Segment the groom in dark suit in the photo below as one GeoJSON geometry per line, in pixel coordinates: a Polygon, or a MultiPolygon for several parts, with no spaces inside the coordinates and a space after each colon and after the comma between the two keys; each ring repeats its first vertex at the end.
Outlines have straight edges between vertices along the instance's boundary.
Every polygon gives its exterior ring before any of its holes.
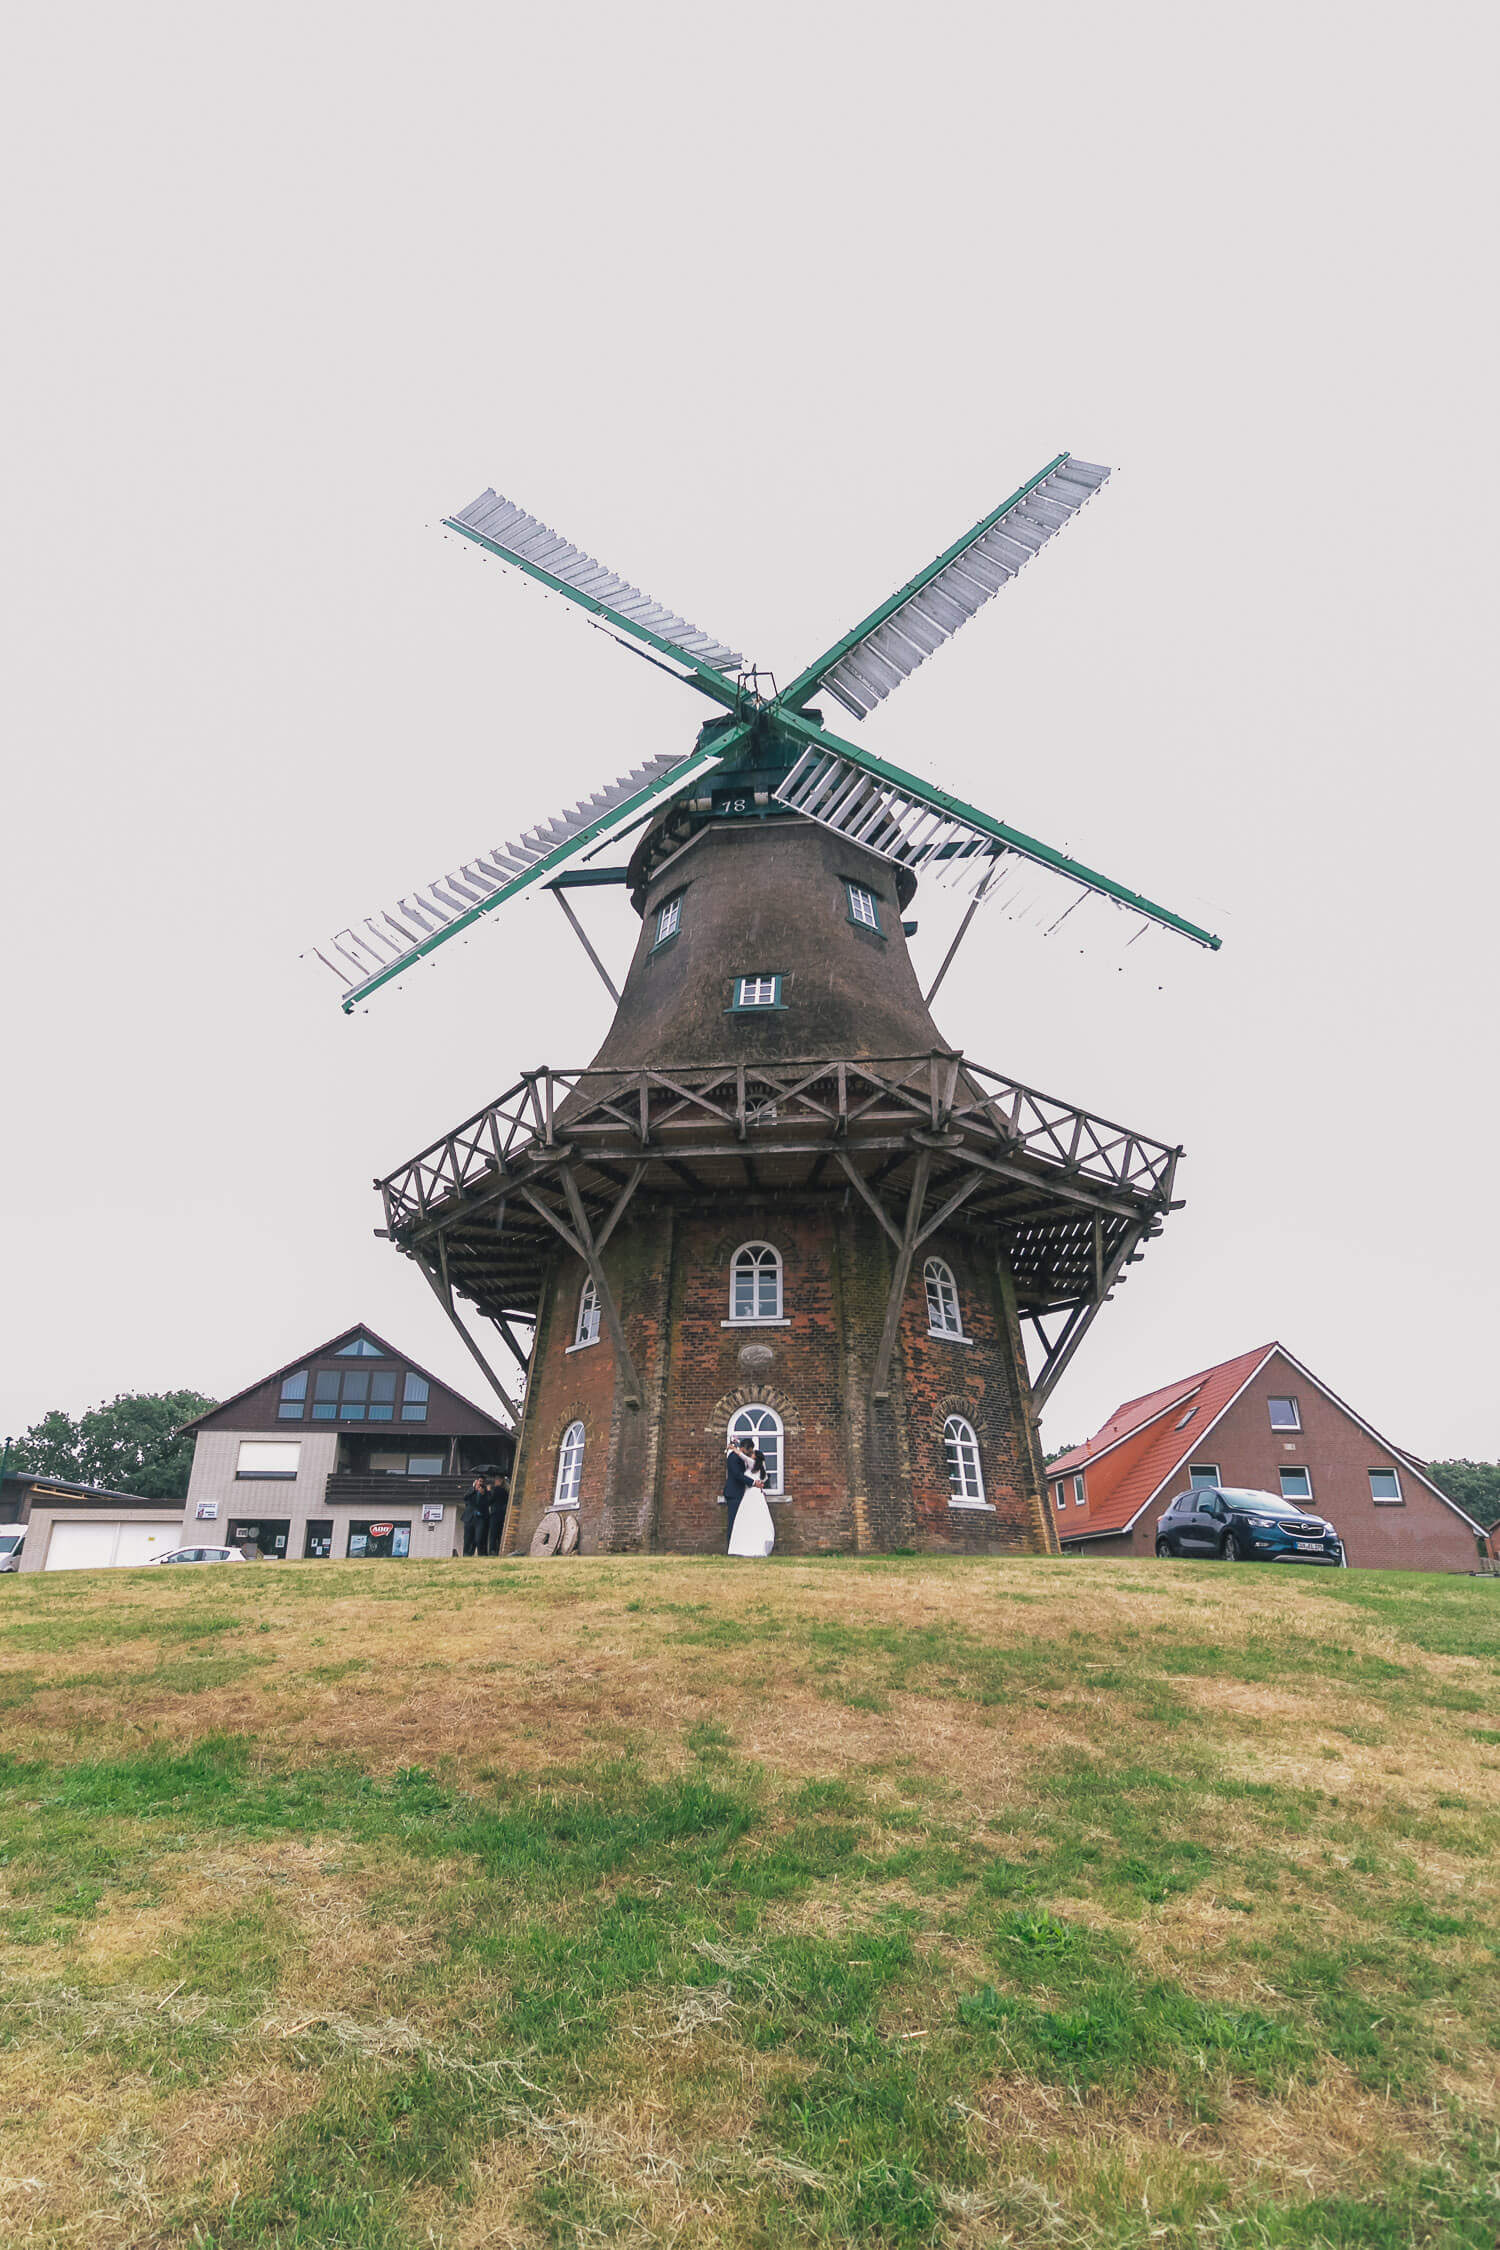
{"type": "Polygon", "coordinates": [[[735,1518],[748,1483],[753,1457],[753,1446],[748,1439],[736,1440],[727,1453],[725,1479],[722,1496],[725,1503],[727,1516],[726,1549],[732,1538],[735,1518]]]}

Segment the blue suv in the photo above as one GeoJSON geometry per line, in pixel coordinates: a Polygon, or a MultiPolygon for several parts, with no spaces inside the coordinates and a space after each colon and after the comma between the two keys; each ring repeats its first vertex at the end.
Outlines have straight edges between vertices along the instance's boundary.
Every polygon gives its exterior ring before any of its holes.
{"type": "Polygon", "coordinates": [[[1333,1525],[1292,1502],[1262,1490],[1217,1486],[1198,1487],[1177,1495],[1158,1522],[1155,1552],[1158,1557],[1211,1557],[1240,1562],[1261,1561],[1303,1563],[1339,1567],[1345,1564],[1343,1545],[1333,1525]]]}

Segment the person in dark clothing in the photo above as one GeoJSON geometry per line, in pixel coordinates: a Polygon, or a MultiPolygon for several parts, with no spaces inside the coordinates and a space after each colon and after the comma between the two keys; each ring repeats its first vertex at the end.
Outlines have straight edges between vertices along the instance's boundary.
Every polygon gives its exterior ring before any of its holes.
{"type": "Polygon", "coordinates": [[[738,1508],[751,1477],[754,1448],[749,1440],[736,1440],[727,1453],[725,1479],[722,1496],[726,1506],[726,1550],[733,1533],[734,1523],[738,1508]]]}
{"type": "Polygon", "coordinates": [[[477,1474],[465,1498],[463,1514],[464,1543],[463,1552],[465,1557],[484,1552],[488,1533],[489,1503],[485,1477],[477,1474]]]}
{"type": "Polygon", "coordinates": [[[509,1480],[502,1474],[488,1479],[487,1543],[484,1551],[491,1555],[499,1555],[509,1501],[509,1480]]]}

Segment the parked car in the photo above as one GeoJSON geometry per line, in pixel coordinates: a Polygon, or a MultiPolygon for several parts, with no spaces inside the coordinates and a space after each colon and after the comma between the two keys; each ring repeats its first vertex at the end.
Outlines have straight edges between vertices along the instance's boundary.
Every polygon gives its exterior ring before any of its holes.
{"type": "Polygon", "coordinates": [[[25,1526],[7,1526],[0,1530],[0,1572],[16,1572],[19,1567],[25,1535],[25,1526]]]}
{"type": "Polygon", "coordinates": [[[1215,1557],[1239,1562],[1260,1561],[1304,1563],[1340,1567],[1346,1564],[1342,1542],[1333,1524],[1280,1496],[1249,1488],[1206,1486],[1180,1493],[1158,1520],[1156,1546],[1157,1557],[1215,1557]]]}
{"type": "Polygon", "coordinates": [[[215,1563],[246,1559],[242,1550],[236,1546],[186,1546],[146,1558],[152,1565],[195,1563],[215,1563]]]}

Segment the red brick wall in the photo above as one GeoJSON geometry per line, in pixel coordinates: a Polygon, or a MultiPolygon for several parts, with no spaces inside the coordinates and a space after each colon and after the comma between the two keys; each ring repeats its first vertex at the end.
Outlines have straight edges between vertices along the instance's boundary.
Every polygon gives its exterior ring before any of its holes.
{"type": "Polygon", "coordinates": [[[783,1420],[786,1502],[772,1502],[779,1548],[790,1553],[907,1547],[938,1551],[1031,1549],[1051,1544],[1018,1335],[991,1252],[954,1230],[925,1247],[908,1284],[888,1403],[872,1408],[869,1392],[892,1268],[892,1249],[865,1211],[827,1197],[736,1199],[731,1211],[632,1209],[604,1257],[645,1397],[639,1413],[624,1405],[607,1326],[596,1345],[570,1353],[584,1268],[561,1250],[541,1318],[516,1478],[511,1547],[523,1546],[553,1498],[559,1443],[570,1420],[582,1419],[587,1433],[579,1521],[585,1549],[655,1546],[672,1552],[716,1551],[726,1540],[720,1494],[729,1418],[744,1403],[769,1404],[783,1420]],[[743,1242],[765,1240],[782,1253],[784,1326],[727,1326],[732,1254],[743,1242]],[[950,1509],[943,1441],[943,1419],[954,1411],[971,1420],[979,1441],[988,1509],[950,1509]],[[956,1275],[967,1344],[929,1338],[922,1262],[933,1251],[946,1257],[956,1275]]]}
{"type": "MultiPolygon", "coordinates": [[[[1111,1550],[1153,1555],[1157,1521],[1169,1500],[1188,1483],[1187,1466],[1197,1462],[1218,1464],[1222,1483],[1279,1492],[1282,1465],[1307,1468],[1311,1473],[1311,1512],[1328,1517],[1343,1538],[1351,1567],[1415,1570],[1466,1571],[1474,1567],[1477,1543],[1467,1524],[1420,1482],[1414,1472],[1335,1401],[1313,1385],[1282,1355],[1275,1354],[1216,1425],[1197,1441],[1181,1472],[1143,1513],[1123,1547],[1111,1541],[1111,1550]],[[1376,1504],[1370,1496],[1369,1470],[1395,1469],[1403,1496],[1401,1504],[1376,1504]],[[1302,1427],[1295,1433],[1271,1429],[1268,1402],[1272,1395],[1296,1398],[1302,1427]]],[[[1070,1500],[1066,1514],[1069,1533],[1081,1529],[1085,1511],[1075,1511],[1070,1500]]]]}

